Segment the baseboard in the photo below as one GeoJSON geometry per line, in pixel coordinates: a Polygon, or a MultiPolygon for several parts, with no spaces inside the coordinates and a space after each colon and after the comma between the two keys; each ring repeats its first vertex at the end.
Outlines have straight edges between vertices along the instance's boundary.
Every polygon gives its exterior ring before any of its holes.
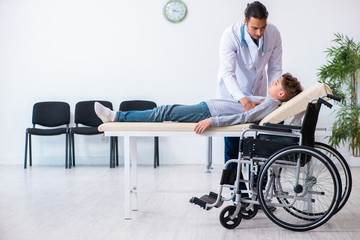
{"type": "Polygon", "coordinates": [[[349,165],[352,167],[360,167],[360,157],[349,156],[349,165]]]}

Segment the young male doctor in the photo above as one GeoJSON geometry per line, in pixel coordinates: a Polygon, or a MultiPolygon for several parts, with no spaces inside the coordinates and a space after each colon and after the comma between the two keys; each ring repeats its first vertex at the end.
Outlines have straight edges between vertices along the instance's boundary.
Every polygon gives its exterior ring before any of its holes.
{"type": "MultiPolygon", "coordinates": [[[[267,22],[268,12],[266,8],[262,3],[256,1],[249,4],[245,10],[245,20],[237,22],[225,30],[222,36],[220,44],[220,62],[218,86],[218,97],[225,99],[231,99],[241,103],[246,112],[261,103],[248,100],[250,96],[266,96],[267,92],[266,90],[269,85],[280,77],[282,73],[282,43],[280,34],[277,28],[272,24],[267,22]]],[[[238,159],[239,143],[239,138],[235,137],[225,138],[225,163],[229,159],[238,159]]],[[[244,185],[239,187],[244,190],[244,185]]]]}

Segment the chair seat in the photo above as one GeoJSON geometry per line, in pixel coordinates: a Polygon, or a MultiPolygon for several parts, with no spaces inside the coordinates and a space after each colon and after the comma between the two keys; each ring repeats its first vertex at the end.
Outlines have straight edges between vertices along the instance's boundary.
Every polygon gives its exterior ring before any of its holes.
{"type": "Polygon", "coordinates": [[[57,135],[66,134],[67,132],[67,128],[56,128],[50,129],[32,128],[27,128],[27,132],[32,135],[37,135],[46,136],[57,135]]]}
{"type": "Polygon", "coordinates": [[[99,132],[97,127],[74,127],[70,129],[70,132],[75,134],[86,135],[91,135],[102,134],[102,132],[99,132]]]}

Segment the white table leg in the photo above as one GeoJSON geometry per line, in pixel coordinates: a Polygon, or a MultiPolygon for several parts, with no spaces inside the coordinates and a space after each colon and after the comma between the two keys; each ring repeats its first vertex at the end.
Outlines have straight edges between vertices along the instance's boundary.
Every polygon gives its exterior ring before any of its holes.
{"type": "Polygon", "coordinates": [[[209,173],[211,172],[212,166],[212,137],[208,137],[207,146],[207,163],[206,168],[207,166],[206,172],[209,173]]]}
{"type": "Polygon", "coordinates": [[[128,136],[124,136],[124,198],[125,196],[124,203],[124,209],[125,219],[129,220],[130,219],[131,219],[131,198],[130,173],[130,137],[128,136]]]}
{"type": "Polygon", "coordinates": [[[137,211],[137,191],[136,193],[137,187],[137,141],[136,137],[132,137],[130,138],[131,150],[131,189],[136,191],[132,191],[131,194],[131,203],[132,209],[133,211],[137,211]]]}

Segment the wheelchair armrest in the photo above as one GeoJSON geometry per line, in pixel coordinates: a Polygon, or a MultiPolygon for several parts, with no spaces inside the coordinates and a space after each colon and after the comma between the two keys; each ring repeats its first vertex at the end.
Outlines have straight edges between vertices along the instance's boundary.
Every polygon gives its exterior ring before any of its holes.
{"type": "Polygon", "coordinates": [[[275,127],[262,126],[256,125],[250,125],[249,127],[250,129],[259,130],[264,130],[269,131],[280,132],[291,133],[292,131],[292,129],[281,128],[275,127]]]}
{"type": "Polygon", "coordinates": [[[290,125],[276,124],[268,123],[264,123],[264,126],[271,127],[273,127],[285,129],[289,129],[300,130],[301,128],[301,126],[290,125]]]}

